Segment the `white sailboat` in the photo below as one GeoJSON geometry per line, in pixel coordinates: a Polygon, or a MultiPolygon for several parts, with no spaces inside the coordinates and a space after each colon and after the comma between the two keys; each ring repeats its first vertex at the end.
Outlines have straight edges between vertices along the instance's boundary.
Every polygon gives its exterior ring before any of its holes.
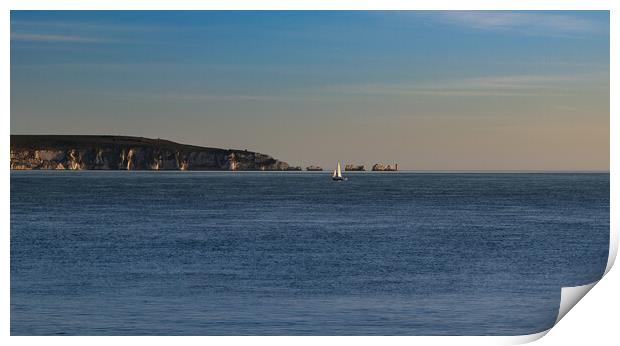
{"type": "Polygon", "coordinates": [[[340,162],[338,162],[337,167],[334,171],[332,177],[332,179],[336,181],[340,181],[344,180],[343,176],[342,175],[341,169],[340,162]]]}

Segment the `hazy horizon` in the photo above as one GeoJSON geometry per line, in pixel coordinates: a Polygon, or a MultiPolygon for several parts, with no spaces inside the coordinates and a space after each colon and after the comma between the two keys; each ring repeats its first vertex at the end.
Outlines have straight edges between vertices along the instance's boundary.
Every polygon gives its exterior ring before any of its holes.
{"type": "Polygon", "coordinates": [[[436,12],[354,12],[225,11],[221,12],[11,11],[11,134],[39,134],[122,135],[164,139],[191,145],[250,150],[265,153],[295,166],[319,165],[328,170],[337,162],[370,165],[379,162],[398,165],[403,170],[436,171],[609,171],[609,13],[605,11],[480,12],[470,11],[436,12]]]}

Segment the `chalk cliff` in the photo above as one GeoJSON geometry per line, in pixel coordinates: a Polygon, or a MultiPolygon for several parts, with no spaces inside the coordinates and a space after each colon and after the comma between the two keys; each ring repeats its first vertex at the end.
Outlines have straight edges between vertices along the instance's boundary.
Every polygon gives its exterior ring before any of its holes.
{"type": "Polygon", "coordinates": [[[360,165],[346,164],[345,167],[345,171],[365,171],[365,167],[364,165],[360,165]]]}
{"type": "Polygon", "coordinates": [[[398,164],[394,164],[396,165],[393,167],[392,166],[388,164],[387,166],[381,163],[378,163],[374,165],[373,164],[372,171],[397,171],[398,169],[398,164]]]}
{"type": "Polygon", "coordinates": [[[123,136],[55,135],[11,135],[10,167],[14,170],[50,169],[57,170],[289,170],[289,165],[268,155],[244,150],[223,149],[185,145],[165,140],[123,136]]]}

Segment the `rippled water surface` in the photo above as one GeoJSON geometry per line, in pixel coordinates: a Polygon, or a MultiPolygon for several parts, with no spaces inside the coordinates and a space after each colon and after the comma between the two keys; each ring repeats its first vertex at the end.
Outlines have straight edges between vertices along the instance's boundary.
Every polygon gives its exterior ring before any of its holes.
{"type": "Polygon", "coordinates": [[[11,335],[53,334],[104,335],[162,334],[205,335],[251,334],[256,335],[339,335],[343,334],[422,335],[508,335],[533,333],[549,328],[556,318],[562,286],[584,285],[600,278],[606,265],[609,239],[609,174],[475,174],[351,173],[347,182],[332,182],[328,173],[138,172],[76,172],[30,171],[11,172],[11,335]]]}

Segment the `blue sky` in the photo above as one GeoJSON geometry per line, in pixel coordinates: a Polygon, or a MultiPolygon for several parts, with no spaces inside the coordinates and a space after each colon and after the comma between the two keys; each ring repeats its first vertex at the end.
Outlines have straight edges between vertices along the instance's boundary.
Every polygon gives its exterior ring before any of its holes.
{"type": "Polygon", "coordinates": [[[292,164],[332,166],[335,160],[371,165],[376,162],[397,162],[405,169],[543,169],[559,170],[609,169],[609,12],[426,12],[422,11],[382,12],[286,12],[201,12],[11,11],[11,133],[118,134],[165,138],[185,143],[228,148],[245,148],[267,153],[292,164]]]}

